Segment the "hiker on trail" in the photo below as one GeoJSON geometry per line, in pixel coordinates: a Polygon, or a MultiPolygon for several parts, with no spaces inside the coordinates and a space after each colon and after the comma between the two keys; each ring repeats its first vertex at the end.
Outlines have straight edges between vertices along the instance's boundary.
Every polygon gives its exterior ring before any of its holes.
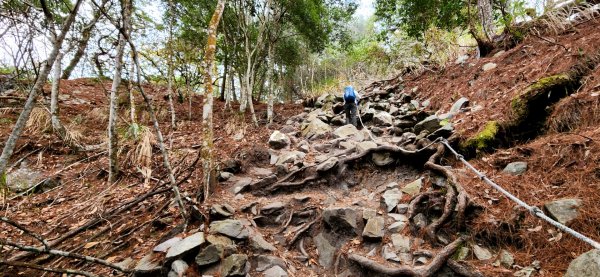
{"type": "Polygon", "coordinates": [[[357,92],[353,88],[352,86],[347,86],[344,90],[344,97],[343,95],[344,103],[344,108],[346,116],[346,124],[352,124],[357,127],[357,108],[360,98],[357,92]]]}

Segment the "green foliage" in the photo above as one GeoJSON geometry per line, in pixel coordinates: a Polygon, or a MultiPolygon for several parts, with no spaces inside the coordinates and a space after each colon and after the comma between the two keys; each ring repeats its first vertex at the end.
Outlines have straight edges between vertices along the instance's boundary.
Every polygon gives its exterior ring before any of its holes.
{"type": "Polygon", "coordinates": [[[394,31],[399,29],[404,30],[409,37],[421,38],[430,27],[435,27],[444,30],[450,31],[457,27],[466,26],[467,22],[467,14],[465,2],[461,0],[376,0],[376,15],[382,23],[385,29],[384,32],[394,31]]]}

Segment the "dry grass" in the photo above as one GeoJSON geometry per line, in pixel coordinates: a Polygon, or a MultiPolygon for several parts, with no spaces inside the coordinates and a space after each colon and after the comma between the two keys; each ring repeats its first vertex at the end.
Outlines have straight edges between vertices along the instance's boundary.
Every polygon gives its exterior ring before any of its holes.
{"type": "Polygon", "coordinates": [[[566,31],[571,29],[579,23],[595,19],[599,14],[598,6],[590,3],[582,3],[569,8],[558,8],[548,12],[544,16],[542,20],[541,18],[540,25],[534,31],[548,34],[557,35],[563,34],[566,31]]]}
{"type": "Polygon", "coordinates": [[[90,122],[99,123],[106,123],[108,120],[109,115],[108,114],[108,110],[105,108],[93,108],[87,115],[87,117],[90,122]]]}
{"type": "Polygon", "coordinates": [[[43,132],[51,127],[50,115],[48,111],[44,108],[38,107],[34,107],[26,124],[26,130],[37,133],[38,132],[43,132]]]}

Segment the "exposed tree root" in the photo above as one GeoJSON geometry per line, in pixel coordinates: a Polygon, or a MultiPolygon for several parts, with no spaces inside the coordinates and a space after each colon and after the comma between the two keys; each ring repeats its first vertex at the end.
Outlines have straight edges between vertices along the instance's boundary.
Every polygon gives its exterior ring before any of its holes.
{"type": "MultiPolygon", "coordinates": [[[[410,151],[400,147],[391,145],[384,145],[373,148],[342,158],[332,167],[323,171],[316,171],[320,164],[305,167],[295,170],[279,180],[273,175],[262,179],[255,182],[249,186],[253,194],[258,195],[265,195],[270,193],[274,193],[284,188],[288,190],[306,186],[316,182],[325,181],[327,176],[333,175],[346,165],[356,162],[373,153],[386,152],[393,154],[399,159],[404,159],[418,166],[421,165],[420,161],[425,161],[432,151],[426,148],[416,151],[410,151]],[[297,181],[291,181],[289,180],[300,179],[297,181]]],[[[346,151],[331,157],[337,157],[350,153],[346,151]]]]}
{"type": "Polygon", "coordinates": [[[468,268],[455,260],[449,259],[447,262],[447,266],[453,271],[461,276],[468,277],[484,277],[484,275],[477,271],[474,271],[468,268]]]}
{"type": "Polygon", "coordinates": [[[433,259],[429,264],[423,266],[413,267],[401,266],[403,267],[389,267],[378,263],[362,256],[355,254],[348,255],[348,258],[360,265],[360,266],[369,270],[389,276],[413,276],[418,277],[431,276],[435,276],[436,272],[445,264],[451,256],[466,239],[462,237],[460,237],[442,249],[433,259]]]}
{"type": "Polygon", "coordinates": [[[0,260],[0,265],[10,266],[14,267],[18,267],[34,269],[42,271],[49,272],[68,274],[85,276],[90,277],[98,277],[98,275],[88,272],[76,270],[59,268],[53,268],[42,266],[35,264],[20,262],[13,262],[2,260],[0,260]]]}

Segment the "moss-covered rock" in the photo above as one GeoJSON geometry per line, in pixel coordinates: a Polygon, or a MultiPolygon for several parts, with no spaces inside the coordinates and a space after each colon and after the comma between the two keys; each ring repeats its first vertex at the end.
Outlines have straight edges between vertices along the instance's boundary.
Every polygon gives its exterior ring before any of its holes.
{"type": "Polygon", "coordinates": [[[460,145],[462,149],[468,152],[478,151],[482,151],[495,147],[499,139],[498,136],[500,129],[500,124],[496,121],[489,121],[486,125],[483,130],[482,130],[474,136],[470,138],[465,141],[460,145]]]}

